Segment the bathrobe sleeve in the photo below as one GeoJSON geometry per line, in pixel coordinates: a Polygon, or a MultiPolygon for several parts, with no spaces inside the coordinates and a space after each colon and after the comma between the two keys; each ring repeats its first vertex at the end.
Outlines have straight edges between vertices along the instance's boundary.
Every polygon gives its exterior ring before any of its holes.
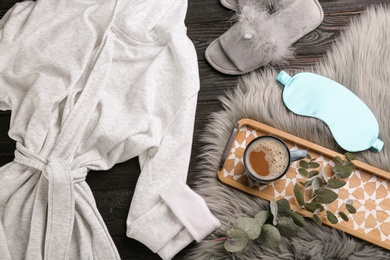
{"type": "MultiPolygon", "coordinates": [[[[186,183],[191,153],[195,115],[199,85],[198,65],[194,46],[187,36],[184,24],[186,1],[172,0],[168,1],[154,1],[159,7],[154,6],[149,15],[145,15],[151,5],[143,6],[143,11],[135,14],[145,16],[143,25],[153,24],[153,33],[149,30],[140,30],[131,23],[127,23],[121,28],[127,30],[129,35],[144,42],[150,37],[158,35],[169,40],[168,44],[153,59],[137,81],[135,90],[148,89],[139,98],[149,100],[132,111],[142,111],[143,118],[147,118],[148,126],[142,133],[137,135],[135,145],[128,145],[129,151],[140,146],[147,147],[138,153],[141,171],[131,203],[127,221],[127,236],[136,239],[158,254],[164,259],[170,259],[194,240],[200,241],[217,228],[221,224],[209,210],[203,198],[193,191],[186,183]],[[157,23],[147,23],[155,14],[155,10],[159,10],[160,17],[164,9],[168,9],[157,23]]],[[[142,46],[144,51],[146,46],[142,46]]]]}
{"type": "Polygon", "coordinates": [[[219,221],[211,214],[204,200],[186,185],[186,178],[190,159],[195,111],[197,97],[195,94],[184,106],[165,133],[158,148],[151,149],[139,156],[141,172],[133,198],[127,222],[128,227],[127,236],[136,239],[149,247],[152,251],[156,252],[164,259],[170,259],[186,246],[194,240],[200,241],[220,225],[219,221]],[[151,200],[155,202],[155,206],[150,209],[145,209],[151,200]]]}
{"type": "MultiPolygon", "coordinates": [[[[192,147],[193,131],[199,84],[198,68],[195,49],[192,43],[186,35],[184,25],[185,1],[171,0],[175,3],[154,28],[158,28],[159,35],[170,35],[170,41],[162,51],[153,60],[137,82],[137,91],[144,88],[148,89],[142,97],[147,98],[148,102],[141,106],[144,115],[148,117],[149,126],[141,135],[136,144],[147,148],[138,154],[140,163],[141,171],[131,203],[127,223],[127,235],[141,242],[157,253],[164,259],[170,259],[194,240],[200,241],[220,225],[219,221],[212,215],[203,198],[190,189],[186,182],[192,147]],[[173,32],[172,25],[179,26],[173,32]]],[[[133,30],[131,36],[145,38],[147,37],[135,34],[140,30],[133,30]]],[[[166,8],[166,1],[159,9],[166,8]]]]}

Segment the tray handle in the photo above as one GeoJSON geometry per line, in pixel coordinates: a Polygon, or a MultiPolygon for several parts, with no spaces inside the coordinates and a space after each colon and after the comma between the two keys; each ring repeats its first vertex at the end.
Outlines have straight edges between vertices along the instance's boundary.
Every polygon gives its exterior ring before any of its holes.
{"type": "Polygon", "coordinates": [[[230,136],[227,144],[224,150],[220,164],[218,168],[219,171],[221,171],[223,167],[231,147],[232,143],[234,140],[237,132],[240,126],[240,125],[238,122],[234,127],[230,136]]]}

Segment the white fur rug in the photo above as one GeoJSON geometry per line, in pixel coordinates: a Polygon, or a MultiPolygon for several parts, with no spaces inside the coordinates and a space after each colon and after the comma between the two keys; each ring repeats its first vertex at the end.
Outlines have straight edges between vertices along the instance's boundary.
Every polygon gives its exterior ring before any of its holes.
{"type": "MultiPolygon", "coordinates": [[[[390,252],[328,227],[315,225],[311,221],[306,229],[301,229],[299,236],[291,238],[283,238],[282,245],[276,249],[255,245],[245,253],[232,255],[223,250],[223,242],[209,242],[208,240],[225,236],[227,224],[240,215],[252,216],[260,210],[268,207],[269,203],[223,184],[217,178],[216,172],[225,146],[235,123],[242,118],[251,118],[326,147],[343,153],[335,142],[326,125],[321,121],[311,118],[294,115],[285,108],[281,98],[281,88],[276,82],[277,71],[270,68],[243,76],[236,89],[221,98],[225,110],[213,114],[204,134],[204,148],[202,156],[203,161],[199,167],[200,175],[195,188],[199,194],[203,196],[213,212],[222,222],[222,227],[214,232],[205,240],[192,248],[185,259],[215,259],[268,259],[308,259],[312,260],[321,259],[390,259],[390,252]]],[[[379,168],[390,171],[390,54],[390,9],[380,6],[369,10],[351,23],[349,29],[340,36],[322,62],[310,70],[316,73],[332,79],[347,87],[362,99],[371,109],[379,123],[381,132],[380,137],[386,144],[380,153],[366,151],[358,154],[359,159],[379,168]]]]}

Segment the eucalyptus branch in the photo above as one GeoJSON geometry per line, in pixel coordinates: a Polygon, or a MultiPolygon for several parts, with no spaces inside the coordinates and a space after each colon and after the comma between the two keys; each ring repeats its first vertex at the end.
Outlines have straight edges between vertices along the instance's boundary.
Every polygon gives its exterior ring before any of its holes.
{"type": "Polygon", "coordinates": [[[208,240],[208,242],[214,242],[223,241],[227,239],[227,237],[219,237],[221,238],[217,238],[212,240],[208,240]]]}
{"type": "Polygon", "coordinates": [[[303,204],[302,206],[300,206],[297,208],[292,211],[295,212],[296,212],[302,209],[304,209],[304,208],[303,204]]]}
{"type": "MultiPolygon", "coordinates": [[[[305,159],[299,162],[300,168],[297,169],[298,173],[307,178],[307,181],[299,183],[304,187],[303,192],[297,184],[294,188],[294,195],[299,205],[299,207],[293,211],[295,212],[303,208],[313,213],[313,218],[316,223],[322,224],[320,218],[318,217],[322,211],[326,212],[327,217],[330,222],[336,224],[338,220],[334,213],[330,212],[327,204],[330,204],[338,198],[338,194],[331,190],[342,188],[347,182],[341,180],[349,177],[355,167],[355,165],[350,161],[356,158],[353,154],[347,153],[346,156],[346,160],[343,160],[338,156],[333,159],[334,164],[331,164],[333,173],[329,178],[324,172],[324,165],[321,165],[309,156],[305,159]],[[311,197],[308,201],[304,202],[304,194],[307,194],[307,190],[311,190],[311,197]]],[[[337,212],[343,220],[347,221],[349,220],[346,214],[341,210],[337,212]]],[[[352,214],[356,211],[350,202],[350,205],[346,206],[348,212],[352,214]]]]}
{"type": "MultiPolygon", "coordinates": [[[[238,217],[232,225],[229,221],[225,237],[218,238],[208,241],[213,242],[225,241],[223,242],[225,250],[231,253],[234,259],[236,253],[244,252],[255,243],[266,246],[273,247],[278,247],[281,243],[281,236],[296,236],[298,227],[306,226],[305,218],[296,211],[303,209],[313,213],[312,218],[317,224],[322,225],[322,221],[319,216],[326,216],[330,223],[334,224],[338,222],[338,218],[330,211],[328,205],[337,199],[339,195],[330,189],[338,189],[346,184],[342,179],[348,178],[355,166],[352,162],[353,155],[348,154],[345,161],[338,157],[333,158],[335,166],[332,166],[333,174],[329,179],[325,174],[323,164],[322,166],[308,155],[307,159],[299,161],[298,173],[302,175],[308,180],[299,183],[304,187],[303,191],[297,182],[294,186],[294,194],[295,198],[298,203],[298,207],[292,210],[289,201],[284,198],[277,200],[271,199],[269,210],[262,210],[252,217],[238,217]],[[311,190],[310,200],[305,201],[305,196],[311,190]],[[319,166],[323,167],[318,170],[319,166]]],[[[352,206],[353,202],[351,200],[347,200],[344,205],[350,214],[356,213],[356,209],[352,206]]],[[[349,220],[347,215],[343,211],[338,211],[339,216],[345,221],[349,220]]]]}
{"type": "Polygon", "coordinates": [[[317,195],[316,195],[310,199],[307,203],[313,202],[317,197],[317,195]]]}

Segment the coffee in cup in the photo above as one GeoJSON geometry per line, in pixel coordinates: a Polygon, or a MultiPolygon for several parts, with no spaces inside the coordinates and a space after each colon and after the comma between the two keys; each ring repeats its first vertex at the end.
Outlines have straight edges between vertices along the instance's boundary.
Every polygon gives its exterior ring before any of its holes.
{"type": "Polygon", "coordinates": [[[307,152],[303,150],[290,151],[285,143],[280,139],[273,136],[260,136],[251,141],[246,148],[244,154],[244,165],[249,176],[256,181],[267,183],[275,180],[283,176],[287,172],[291,162],[306,157],[307,152]]]}

